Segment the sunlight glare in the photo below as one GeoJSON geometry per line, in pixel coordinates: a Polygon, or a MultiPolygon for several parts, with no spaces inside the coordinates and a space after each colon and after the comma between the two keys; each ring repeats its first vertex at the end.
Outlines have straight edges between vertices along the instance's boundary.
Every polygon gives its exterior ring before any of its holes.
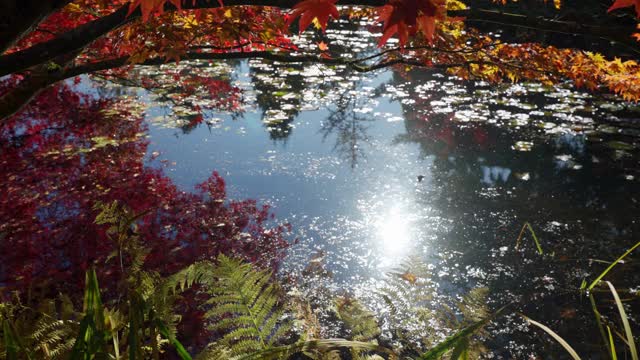
{"type": "Polygon", "coordinates": [[[382,261],[381,266],[386,267],[398,264],[408,255],[411,248],[411,239],[409,215],[405,213],[398,207],[394,207],[383,217],[379,218],[377,223],[376,230],[382,261]]]}

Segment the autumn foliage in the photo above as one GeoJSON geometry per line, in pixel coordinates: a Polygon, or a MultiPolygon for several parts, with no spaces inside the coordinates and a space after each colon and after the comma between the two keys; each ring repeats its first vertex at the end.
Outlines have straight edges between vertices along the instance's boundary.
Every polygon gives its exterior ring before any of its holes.
{"type": "MultiPolygon", "coordinates": [[[[297,20],[299,32],[312,27],[325,31],[330,22],[341,17],[377,24],[366,28],[380,34],[378,54],[357,60],[372,66],[359,66],[357,70],[375,69],[393,64],[438,68],[466,78],[499,81],[531,80],[552,83],[569,79],[591,90],[608,90],[633,101],[640,100],[638,67],[632,54],[640,52],[636,39],[640,36],[636,29],[637,22],[628,16],[617,26],[592,25],[581,19],[545,18],[501,11],[495,3],[516,4],[510,1],[466,3],[458,0],[404,0],[350,1],[344,5],[362,5],[370,7],[363,11],[361,7],[340,7],[338,0],[285,0],[273,2],[272,6],[259,6],[251,1],[185,0],[114,0],[52,0],[51,6],[36,1],[32,7],[36,13],[6,16],[5,29],[15,25],[16,31],[7,30],[0,56],[0,75],[18,75],[22,80],[0,98],[0,117],[5,119],[18,111],[44,88],[65,79],[86,73],[101,74],[141,82],[132,65],[154,65],[186,59],[209,59],[265,57],[287,61],[344,63],[352,66],[355,61],[329,52],[323,41],[317,53],[299,54],[290,29],[297,20]],[[597,50],[583,47],[550,45],[500,36],[477,29],[476,24],[503,24],[507,30],[521,28],[548,33],[573,34],[602,40],[618,46],[609,56],[603,56],[597,50]],[[390,46],[392,37],[398,38],[398,47],[390,46]]],[[[608,10],[591,17],[605,24],[617,24],[612,16],[623,18],[631,6],[640,14],[637,0],[616,0],[608,10]]],[[[21,8],[18,0],[7,0],[7,12],[21,8]]],[[[557,0],[549,3],[554,12],[567,7],[557,0]]],[[[547,1],[531,0],[544,8],[547,1]]]]}
{"type": "MultiPolygon", "coordinates": [[[[125,198],[134,212],[154,209],[156,216],[144,218],[142,230],[154,241],[175,246],[177,257],[190,261],[199,255],[238,250],[256,262],[260,256],[241,241],[228,242],[228,238],[247,231],[254,238],[281,243],[281,228],[268,236],[261,232],[268,213],[253,203],[224,203],[224,182],[214,174],[195,195],[180,193],[159,170],[142,166],[145,141],[136,135],[144,130],[141,113],[132,110],[135,106],[112,99],[97,99],[78,93],[60,80],[86,73],[95,74],[109,81],[128,81],[150,90],[163,84],[139,73],[134,65],[156,65],[188,58],[217,59],[268,56],[295,61],[298,51],[289,28],[297,21],[300,32],[312,26],[324,31],[330,22],[339,18],[364,19],[377,25],[366,27],[381,34],[378,47],[365,63],[381,67],[390,64],[439,68],[464,78],[503,81],[533,80],[551,84],[570,79],[578,86],[593,90],[608,90],[634,102],[640,99],[640,65],[630,56],[609,58],[597,52],[502,38],[469,25],[470,19],[497,17],[506,21],[522,21],[497,11],[474,8],[457,0],[415,0],[363,1],[363,5],[374,5],[369,11],[356,11],[333,0],[278,1],[271,6],[255,6],[250,2],[229,2],[190,0],[78,0],[57,2],[59,8],[44,8],[35,21],[16,13],[16,21],[33,22],[31,29],[14,36],[0,57],[4,75],[0,100],[3,168],[11,163],[16,172],[3,177],[1,213],[21,214],[1,224],[0,231],[5,237],[2,246],[21,251],[4,253],[10,258],[4,267],[28,262],[3,283],[28,285],[34,276],[62,280],[72,271],[84,271],[89,260],[104,257],[107,250],[93,235],[93,202],[125,198]],[[37,257],[62,251],[71,241],[76,254],[64,254],[58,264],[37,257]],[[206,235],[221,239],[202,253],[198,245],[206,235]],[[108,151],[115,141],[119,147],[131,147],[119,160],[108,151]],[[225,226],[194,221],[208,216],[225,220],[225,226]],[[48,218],[67,218],[64,226],[49,226],[48,218]],[[389,44],[392,37],[398,37],[398,48],[389,44]],[[133,119],[125,123],[115,119],[124,117],[133,119]],[[162,229],[172,223],[171,231],[162,229]]],[[[242,94],[226,80],[176,72],[167,76],[178,96],[173,101],[188,101],[197,93],[217,100],[209,105],[231,111],[239,106],[242,94]]],[[[318,54],[305,54],[304,61],[340,61],[340,54],[330,54],[328,45],[321,41],[318,54]]],[[[611,15],[633,7],[640,16],[640,3],[636,0],[617,0],[608,8],[611,15]]],[[[560,32],[558,26],[576,24],[554,20],[538,24],[560,32]]],[[[616,34],[582,24],[577,29],[590,29],[610,37],[616,34]]],[[[615,39],[634,41],[635,28],[615,39]]],[[[274,253],[268,263],[274,267],[277,257],[274,253]]],[[[196,123],[203,120],[200,114],[192,119],[196,123]]],[[[199,105],[194,105],[196,112],[204,109],[199,105]]]]}
{"type": "MultiPolygon", "coordinates": [[[[14,290],[38,298],[64,293],[80,299],[84,286],[84,273],[91,266],[97,267],[107,298],[118,295],[117,285],[124,275],[114,254],[118,246],[107,233],[107,226],[95,224],[99,203],[109,204],[116,201],[134,214],[143,214],[136,223],[138,236],[149,252],[145,257],[145,268],[165,275],[173,273],[199,260],[214,259],[221,253],[238,256],[263,268],[277,269],[287,247],[287,224],[277,224],[267,206],[258,205],[255,200],[230,200],[226,198],[225,181],[215,172],[192,192],[181,192],[163,172],[162,167],[145,166],[148,142],[144,136],[146,130],[140,109],[132,102],[108,97],[96,98],[78,91],[75,85],[60,84],[44,91],[17,116],[0,128],[0,167],[4,169],[0,182],[0,267],[0,298],[5,298],[14,290]]],[[[188,301],[182,304],[184,318],[182,325],[189,345],[208,340],[196,304],[188,301]]],[[[11,87],[11,79],[2,83],[1,93],[11,87]]],[[[151,154],[153,159],[161,154],[151,154]]]]}
{"type": "MultiPolygon", "coordinates": [[[[47,296],[57,292],[79,293],[85,269],[100,262],[100,281],[114,294],[119,271],[112,260],[114,247],[103,226],[95,224],[96,204],[117,201],[141,216],[137,231],[149,251],[145,266],[166,275],[200,259],[214,259],[219,253],[234,254],[265,268],[276,268],[284,253],[286,225],[276,223],[268,209],[253,200],[227,200],[224,180],[215,172],[190,193],[181,190],[162,172],[162,162],[151,168],[145,164],[148,142],[145,138],[144,112],[135,102],[108,96],[100,97],[78,89],[79,75],[90,74],[101,79],[150,89],[171,86],[175,105],[189,104],[197,112],[209,109],[237,110],[243,94],[225,78],[204,77],[187,72],[165,73],[162,79],[145,76],[138,66],[154,66],[191,59],[215,60],[260,57],[291,62],[322,62],[348,65],[361,72],[391,66],[438,68],[465,79],[479,79],[493,82],[531,80],[550,84],[571,80],[575,85],[594,91],[610,91],[630,101],[640,101],[640,65],[633,56],[639,53],[636,17],[640,17],[640,0],[617,0],[603,8],[600,17],[620,16],[626,26],[614,27],[586,24],[579,20],[530,18],[525,14],[511,14],[495,8],[459,0],[355,0],[342,3],[337,0],[274,1],[270,6],[259,6],[265,2],[202,0],[22,0],[4,0],[0,13],[0,118],[0,248],[0,286],[7,291],[19,290],[47,296]],[[343,58],[322,40],[316,52],[299,52],[292,29],[297,21],[298,31],[326,31],[332,20],[363,21],[362,28],[378,33],[381,37],[362,59],[343,58]],[[588,36],[618,45],[607,55],[584,46],[544,44],[523,36],[501,36],[477,26],[486,22],[536,31],[588,36]],[[194,95],[209,99],[206,106],[193,101],[194,95]]],[[[445,126],[436,138],[450,147],[450,130],[445,126]]],[[[192,322],[193,329],[193,342],[205,331],[192,322]]],[[[193,125],[203,121],[202,114],[192,116],[193,125]]],[[[477,133],[480,144],[486,135],[477,133]]]]}

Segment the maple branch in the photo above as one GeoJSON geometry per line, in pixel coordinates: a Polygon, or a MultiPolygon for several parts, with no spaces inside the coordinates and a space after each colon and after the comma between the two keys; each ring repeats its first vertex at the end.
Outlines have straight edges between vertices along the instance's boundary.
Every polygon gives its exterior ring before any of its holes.
{"type": "Polygon", "coordinates": [[[64,69],[78,55],[79,50],[54,59],[57,63],[62,64],[51,69],[44,65],[36,66],[30,74],[22,81],[9,91],[0,97],[0,123],[23,108],[27,103],[41,92],[45,88],[61,80],[68,78],[64,69]]]}
{"type": "MultiPolygon", "coordinates": [[[[329,65],[341,65],[346,66],[358,72],[365,73],[399,64],[423,67],[437,69],[445,69],[463,66],[469,64],[499,65],[497,63],[485,61],[478,61],[472,60],[461,63],[426,64],[418,61],[407,59],[395,59],[381,62],[371,65],[358,65],[361,63],[371,58],[371,57],[349,60],[340,58],[326,58],[313,55],[292,55],[267,51],[253,51],[249,52],[217,53],[188,53],[183,56],[181,60],[231,60],[262,59],[285,63],[317,63],[329,65]]],[[[98,71],[102,71],[116,68],[128,65],[133,65],[128,63],[128,57],[121,57],[99,62],[71,67],[60,73],[56,81],[98,71]]],[[[148,59],[141,63],[134,65],[147,66],[154,66],[167,64],[166,58],[162,57],[157,57],[148,59]]]]}
{"type": "Polygon", "coordinates": [[[17,43],[20,39],[30,32],[40,23],[50,15],[63,7],[73,0],[2,0],[0,3],[0,54],[2,54],[17,43]]]}
{"type": "MultiPolygon", "coordinates": [[[[128,16],[129,2],[112,13],[79,26],[62,34],[51,40],[36,44],[26,49],[9,54],[0,56],[0,77],[13,73],[25,70],[33,66],[44,63],[62,54],[82,49],[105,34],[140,18],[142,14],[139,8],[128,16]]],[[[448,16],[466,17],[466,21],[493,23],[523,27],[544,31],[555,32],[598,37],[624,44],[640,52],[637,45],[628,40],[629,28],[595,26],[582,24],[575,22],[554,20],[538,17],[534,18],[523,15],[505,13],[500,11],[481,9],[466,9],[468,10],[449,11],[448,16]]],[[[224,0],[225,6],[264,6],[284,8],[291,8],[299,0],[224,0]]],[[[206,0],[195,0],[185,2],[183,9],[195,9],[216,8],[220,7],[218,1],[206,0]]],[[[343,5],[380,6],[385,4],[386,0],[346,0],[339,3],[343,5]]],[[[165,6],[165,11],[173,11],[178,10],[168,2],[165,6]]]]}
{"type": "MultiPolygon", "coordinates": [[[[129,15],[129,2],[110,14],[86,23],[66,32],[51,40],[36,44],[26,49],[9,54],[0,56],[0,77],[27,69],[31,67],[48,61],[62,54],[82,49],[95,40],[124,25],[139,19],[142,15],[139,7],[129,15]]],[[[283,8],[292,8],[299,0],[224,0],[225,6],[263,6],[283,8]]],[[[185,2],[183,9],[188,10],[197,9],[220,8],[219,2],[214,0],[194,0],[185,2]]],[[[385,0],[345,0],[342,5],[353,5],[376,6],[384,5],[385,0]]],[[[167,2],[164,11],[174,11],[178,8],[167,2]]]]}

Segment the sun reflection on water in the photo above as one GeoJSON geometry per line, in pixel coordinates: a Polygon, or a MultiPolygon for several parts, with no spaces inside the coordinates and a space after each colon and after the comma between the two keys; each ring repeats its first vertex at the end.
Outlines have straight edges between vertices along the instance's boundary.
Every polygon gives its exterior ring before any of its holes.
{"type": "Polygon", "coordinates": [[[385,213],[378,218],[375,225],[376,231],[376,243],[379,250],[380,258],[380,267],[390,267],[398,264],[411,253],[412,243],[411,217],[401,206],[393,206],[385,213]]]}

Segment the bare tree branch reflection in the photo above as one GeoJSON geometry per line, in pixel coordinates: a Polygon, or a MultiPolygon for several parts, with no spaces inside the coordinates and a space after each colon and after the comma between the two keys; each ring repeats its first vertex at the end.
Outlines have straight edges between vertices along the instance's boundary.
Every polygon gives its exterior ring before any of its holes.
{"type": "Polygon", "coordinates": [[[370,138],[367,132],[371,128],[369,124],[375,120],[371,115],[367,115],[362,109],[365,104],[361,97],[349,92],[344,92],[339,97],[337,101],[335,110],[330,110],[330,114],[322,125],[320,132],[323,136],[323,141],[329,138],[330,135],[335,133],[336,137],[335,144],[333,148],[350,163],[351,168],[355,168],[360,158],[365,158],[366,154],[364,150],[363,144],[370,144],[370,138]]]}

